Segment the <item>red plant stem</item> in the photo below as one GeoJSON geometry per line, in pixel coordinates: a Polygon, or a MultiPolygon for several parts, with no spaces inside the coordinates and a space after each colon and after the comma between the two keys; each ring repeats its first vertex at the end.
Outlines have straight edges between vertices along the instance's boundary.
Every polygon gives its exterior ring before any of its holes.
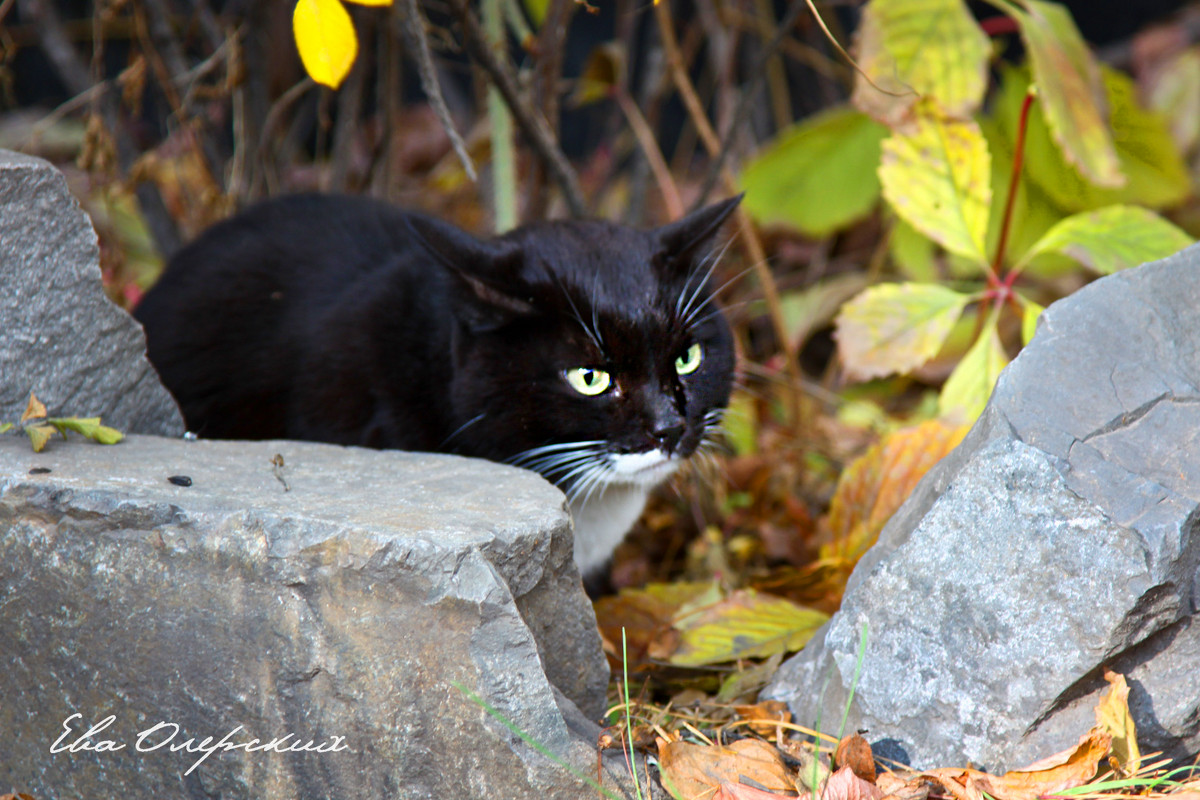
{"type": "MultiPolygon", "coordinates": [[[[1025,141],[1029,112],[1036,95],[1032,88],[1027,92],[1022,105],[1018,123],[1012,170],[1007,198],[999,236],[999,240],[993,262],[992,272],[993,276],[998,275],[1003,263],[1012,221],[1012,216],[1022,171],[1025,141]]],[[[1011,288],[1011,280],[1006,279],[1005,284],[1011,288]]],[[[1008,279],[1016,276],[1007,276],[1008,279]]]]}
{"type": "Polygon", "coordinates": [[[1019,27],[1016,20],[1006,15],[999,15],[980,20],[979,24],[984,33],[991,37],[1019,33],[1019,27]]]}

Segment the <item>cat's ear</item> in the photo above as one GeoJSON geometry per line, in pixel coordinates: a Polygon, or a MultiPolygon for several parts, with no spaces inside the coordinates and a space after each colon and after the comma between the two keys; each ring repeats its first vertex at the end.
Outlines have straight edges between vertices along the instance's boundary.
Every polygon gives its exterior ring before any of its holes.
{"type": "Polygon", "coordinates": [[[494,240],[481,240],[451,225],[429,217],[410,215],[407,224],[418,242],[439,262],[444,266],[455,281],[460,301],[456,311],[472,328],[494,327],[514,317],[533,313],[534,307],[521,290],[525,283],[518,278],[524,255],[516,243],[494,240]]]}
{"type": "Polygon", "coordinates": [[[743,198],[744,193],[720,202],[704,207],[677,221],[661,227],[654,231],[661,245],[659,260],[665,263],[686,264],[716,233],[743,198]]]}

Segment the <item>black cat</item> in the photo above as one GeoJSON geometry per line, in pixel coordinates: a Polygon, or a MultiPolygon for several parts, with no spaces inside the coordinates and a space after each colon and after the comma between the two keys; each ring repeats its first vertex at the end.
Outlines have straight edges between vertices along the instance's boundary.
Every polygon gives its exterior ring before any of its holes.
{"type": "Polygon", "coordinates": [[[176,255],[134,314],[146,329],[149,358],[181,406],[190,430],[209,438],[291,438],[369,447],[448,452],[520,465],[537,471],[567,492],[575,521],[575,558],[583,574],[595,574],[640,515],[648,492],[713,435],[730,396],[735,360],[731,331],[713,302],[711,240],[740,197],[708,207],[672,224],[646,232],[600,221],[535,223],[494,239],[480,240],[437,220],[364,198],[302,195],[266,202],[213,227],[176,255]]]}

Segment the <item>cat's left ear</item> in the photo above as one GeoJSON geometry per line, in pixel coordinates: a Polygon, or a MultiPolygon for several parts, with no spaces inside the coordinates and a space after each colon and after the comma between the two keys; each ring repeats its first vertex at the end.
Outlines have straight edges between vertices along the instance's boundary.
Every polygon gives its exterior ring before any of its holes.
{"type": "Polygon", "coordinates": [[[704,207],[677,221],[661,227],[653,231],[661,244],[658,261],[665,264],[688,264],[697,251],[707,244],[744,197],[744,193],[720,202],[704,207]]]}

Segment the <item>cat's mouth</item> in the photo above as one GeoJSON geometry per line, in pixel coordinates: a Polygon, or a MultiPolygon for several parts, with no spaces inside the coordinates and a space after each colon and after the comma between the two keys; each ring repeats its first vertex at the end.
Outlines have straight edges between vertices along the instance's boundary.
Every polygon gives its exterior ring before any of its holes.
{"type": "Polygon", "coordinates": [[[611,466],[611,474],[614,482],[624,482],[651,485],[659,483],[675,472],[682,460],[658,448],[642,453],[614,453],[609,455],[611,466]]]}

